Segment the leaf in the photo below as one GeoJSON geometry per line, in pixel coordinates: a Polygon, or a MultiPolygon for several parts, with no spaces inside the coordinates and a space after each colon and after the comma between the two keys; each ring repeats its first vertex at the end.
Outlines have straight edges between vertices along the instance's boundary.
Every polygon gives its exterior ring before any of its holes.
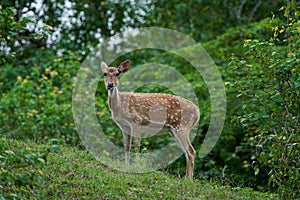
{"type": "Polygon", "coordinates": [[[41,158],[36,159],[43,165],[45,165],[45,160],[41,158]]]}
{"type": "Polygon", "coordinates": [[[255,168],[255,175],[258,175],[259,171],[260,171],[259,168],[255,168]]]}
{"type": "Polygon", "coordinates": [[[11,194],[10,192],[9,197],[12,197],[14,199],[18,199],[18,196],[16,194],[12,193],[11,194]]]}
{"type": "Polygon", "coordinates": [[[57,145],[52,145],[52,148],[54,152],[59,152],[60,151],[60,147],[57,145]]]}
{"type": "Polygon", "coordinates": [[[11,150],[6,150],[4,151],[6,154],[13,155],[14,157],[15,153],[11,150]]]}
{"type": "Polygon", "coordinates": [[[0,193],[0,200],[5,200],[5,199],[0,193]]]}
{"type": "Polygon", "coordinates": [[[245,110],[247,106],[246,104],[243,104],[242,107],[243,110],[245,110]]]}
{"type": "Polygon", "coordinates": [[[45,27],[51,31],[55,30],[54,29],[53,27],[47,24],[44,24],[45,27]]]}
{"type": "Polygon", "coordinates": [[[58,139],[56,139],[54,138],[49,141],[53,144],[57,144],[58,143],[58,139]]]}

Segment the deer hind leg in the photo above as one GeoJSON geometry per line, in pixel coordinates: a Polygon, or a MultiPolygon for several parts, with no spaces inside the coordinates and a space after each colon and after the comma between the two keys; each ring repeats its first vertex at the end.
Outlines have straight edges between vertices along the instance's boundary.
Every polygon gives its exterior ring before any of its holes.
{"type": "Polygon", "coordinates": [[[196,152],[191,143],[189,137],[189,131],[184,131],[180,130],[178,131],[172,131],[175,139],[184,153],[186,158],[186,178],[192,179],[193,177],[194,164],[194,160],[196,152]]]}
{"type": "Polygon", "coordinates": [[[186,174],[186,178],[191,178],[189,179],[193,178],[194,162],[195,157],[196,153],[196,152],[191,143],[189,139],[189,137],[187,141],[188,143],[187,149],[188,153],[187,165],[186,174]]]}

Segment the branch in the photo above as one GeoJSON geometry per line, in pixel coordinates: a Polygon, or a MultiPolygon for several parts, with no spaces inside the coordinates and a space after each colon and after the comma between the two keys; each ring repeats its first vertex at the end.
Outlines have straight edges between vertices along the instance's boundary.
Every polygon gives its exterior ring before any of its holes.
{"type": "Polygon", "coordinates": [[[241,17],[241,13],[245,4],[247,1],[248,0],[242,0],[241,5],[240,3],[240,7],[239,5],[235,10],[238,21],[240,22],[241,17]]]}
{"type": "Polygon", "coordinates": [[[253,17],[260,5],[261,5],[262,1],[263,0],[259,0],[252,10],[248,18],[248,20],[250,23],[253,19],[253,17]]]}

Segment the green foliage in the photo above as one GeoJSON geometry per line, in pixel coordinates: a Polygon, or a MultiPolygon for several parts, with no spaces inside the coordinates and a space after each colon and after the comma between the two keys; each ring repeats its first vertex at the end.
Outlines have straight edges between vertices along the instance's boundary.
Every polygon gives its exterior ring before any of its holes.
{"type": "MultiPolygon", "coordinates": [[[[74,84],[73,76],[75,76],[80,64],[80,58],[74,53],[70,51],[63,56],[59,57],[53,55],[47,51],[40,50],[41,57],[39,59],[41,65],[35,64],[28,72],[20,73],[18,68],[16,70],[20,74],[15,78],[11,80],[10,73],[16,69],[7,64],[4,72],[1,78],[8,86],[10,83],[14,86],[1,97],[0,112],[2,119],[0,122],[1,132],[4,132],[8,135],[15,137],[46,140],[52,138],[64,138],[67,143],[77,144],[79,139],[77,135],[72,117],[71,103],[72,97],[72,91],[74,84]]],[[[19,68],[27,69],[24,66],[19,66],[19,68]]]]}
{"type": "Polygon", "coordinates": [[[10,140],[0,135],[0,194],[0,198],[14,199],[18,197],[18,190],[25,191],[29,189],[34,186],[40,185],[42,182],[44,174],[42,170],[45,166],[47,162],[48,153],[48,149],[39,149],[41,150],[32,149],[32,146],[28,144],[21,144],[19,149],[12,148],[10,144],[10,140]]]}
{"type": "MultiPolygon", "coordinates": [[[[150,5],[145,3],[140,3],[127,0],[111,1],[91,1],[71,0],[67,2],[61,1],[46,1],[37,3],[32,3],[35,1],[6,1],[0,3],[5,8],[15,6],[14,11],[14,17],[15,21],[20,22],[24,19],[24,16],[33,15],[32,19],[34,23],[30,30],[27,30],[25,35],[30,35],[34,34],[35,38],[40,38],[39,34],[45,29],[49,30],[47,33],[48,37],[48,41],[44,40],[36,40],[26,41],[27,45],[22,44],[23,57],[29,58],[32,56],[38,56],[34,50],[35,48],[46,47],[50,46],[54,49],[64,52],[70,49],[77,52],[81,55],[87,55],[90,50],[101,41],[124,30],[129,27],[139,27],[143,22],[146,13],[149,12],[150,5]],[[42,5],[38,8],[39,3],[42,5]]],[[[17,32],[13,31],[14,35],[17,32]]]]}
{"type": "Polygon", "coordinates": [[[299,12],[294,6],[291,13],[286,11],[287,23],[273,27],[273,36],[271,40],[245,40],[244,46],[245,50],[243,57],[232,56],[232,70],[237,71],[240,78],[229,86],[238,92],[237,98],[240,99],[241,112],[235,114],[234,121],[239,123],[251,137],[243,144],[242,149],[253,149],[248,154],[249,156],[248,161],[252,163],[252,169],[257,177],[268,178],[269,183],[272,187],[277,188],[279,193],[285,198],[296,198],[299,194],[299,134],[299,112],[300,70],[299,66],[300,62],[300,50],[299,12]]]}
{"type": "Polygon", "coordinates": [[[226,1],[212,0],[191,0],[187,1],[173,0],[153,0],[154,6],[153,11],[149,13],[147,20],[150,26],[156,26],[173,29],[189,35],[198,41],[208,41],[213,39],[225,32],[230,28],[239,26],[259,21],[264,18],[268,17],[272,13],[276,14],[279,13],[278,8],[286,2],[280,0],[276,1],[246,0],[226,1]]]}
{"type": "Polygon", "coordinates": [[[49,35],[49,27],[44,27],[38,32],[32,31],[31,33],[28,29],[28,26],[33,26],[35,22],[32,18],[28,17],[24,17],[17,20],[17,9],[13,7],[9,7],[2,9],[1,3],[0,5],[0,28],[1,32],[0,37],[0,58],[1,56],[0,64],[6,63],[9,60],[16,58],[20,58],[24,53],[24,49],[28,48],[32,43],[40,43],[47,38],[48,33],[49,35]]]}
{"type": "MultiPolygon", "coordinates": [[[[250,186],[260,190],[266,190],[267,183],[266,179],[257,178],[254,174],[249,157],[253,152],[254,145],[252,135],[241,128],[232,123],[232,118],[240,109],[240,102],[236,100],[237,91],[228,88],[231,83],[236,81],[238,71],[231,70],[228,66],[229,58],[232,54],[243,55],[244,49],[241,42],[248,38],[257,38],[264,39],[271,36],[271,27],[281,20],[271,20],[269,18],[251,24],[235,28],[230,28],[223,34],[217,37],[217,39],[207,42],[202,45],[212,57],[224,79],[227,95],[227,111],[226,121],[221,135],[218,142],[211,152],[204,159],[196,159],[195,168],[195,176],[199,178],[208,179],[213,179],[217,178],[224,182],[229,183],[235,186],[250,186]],[[251,141],[248,145],[247,141],[251,141]]],[[[189,71],[192,67],[190,65],[176,64],[171,62],[174,66],[178,66],[178,71],[184,66],[190,66],[182,71],[184,73],[188,73],[187,77],[191,76],[190,83],[193,85],[199,99],[199,107],[201,111],[201,117],[199,126],[199,130],[193,144],[197,151],[200,149],[210,121],[210,97],[205,84],[202,79],[197,79],[197,72],[189,71]]],[[[183,156],[179,161],[170,166],[169,169],[184,174],[185,168],[185,160],[183,156]]],[[[201,48],[200,44],[187,49],[187,53],[197,51],[197,48],[201,48]]],[[[179,63],[177,59],[175,62],[179,63]]]]}

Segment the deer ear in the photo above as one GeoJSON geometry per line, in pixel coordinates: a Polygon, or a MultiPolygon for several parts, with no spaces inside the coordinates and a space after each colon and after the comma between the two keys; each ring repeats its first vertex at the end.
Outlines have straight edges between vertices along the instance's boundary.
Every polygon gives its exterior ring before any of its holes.
{"type": "Polygon", "coordinates": [[[101,69],[103,73],[105,72],[108,67],[106,63],[102,61],[101,64],[101,69]]]}
{"type": "Polygon", "coordinates": [[[127,61],[122,62],[119,67],[118,71],[121,73],[124,73],[128,71],[130,67],[131,62],[129,61],[131,60],[125,60],[127,61]]]}

